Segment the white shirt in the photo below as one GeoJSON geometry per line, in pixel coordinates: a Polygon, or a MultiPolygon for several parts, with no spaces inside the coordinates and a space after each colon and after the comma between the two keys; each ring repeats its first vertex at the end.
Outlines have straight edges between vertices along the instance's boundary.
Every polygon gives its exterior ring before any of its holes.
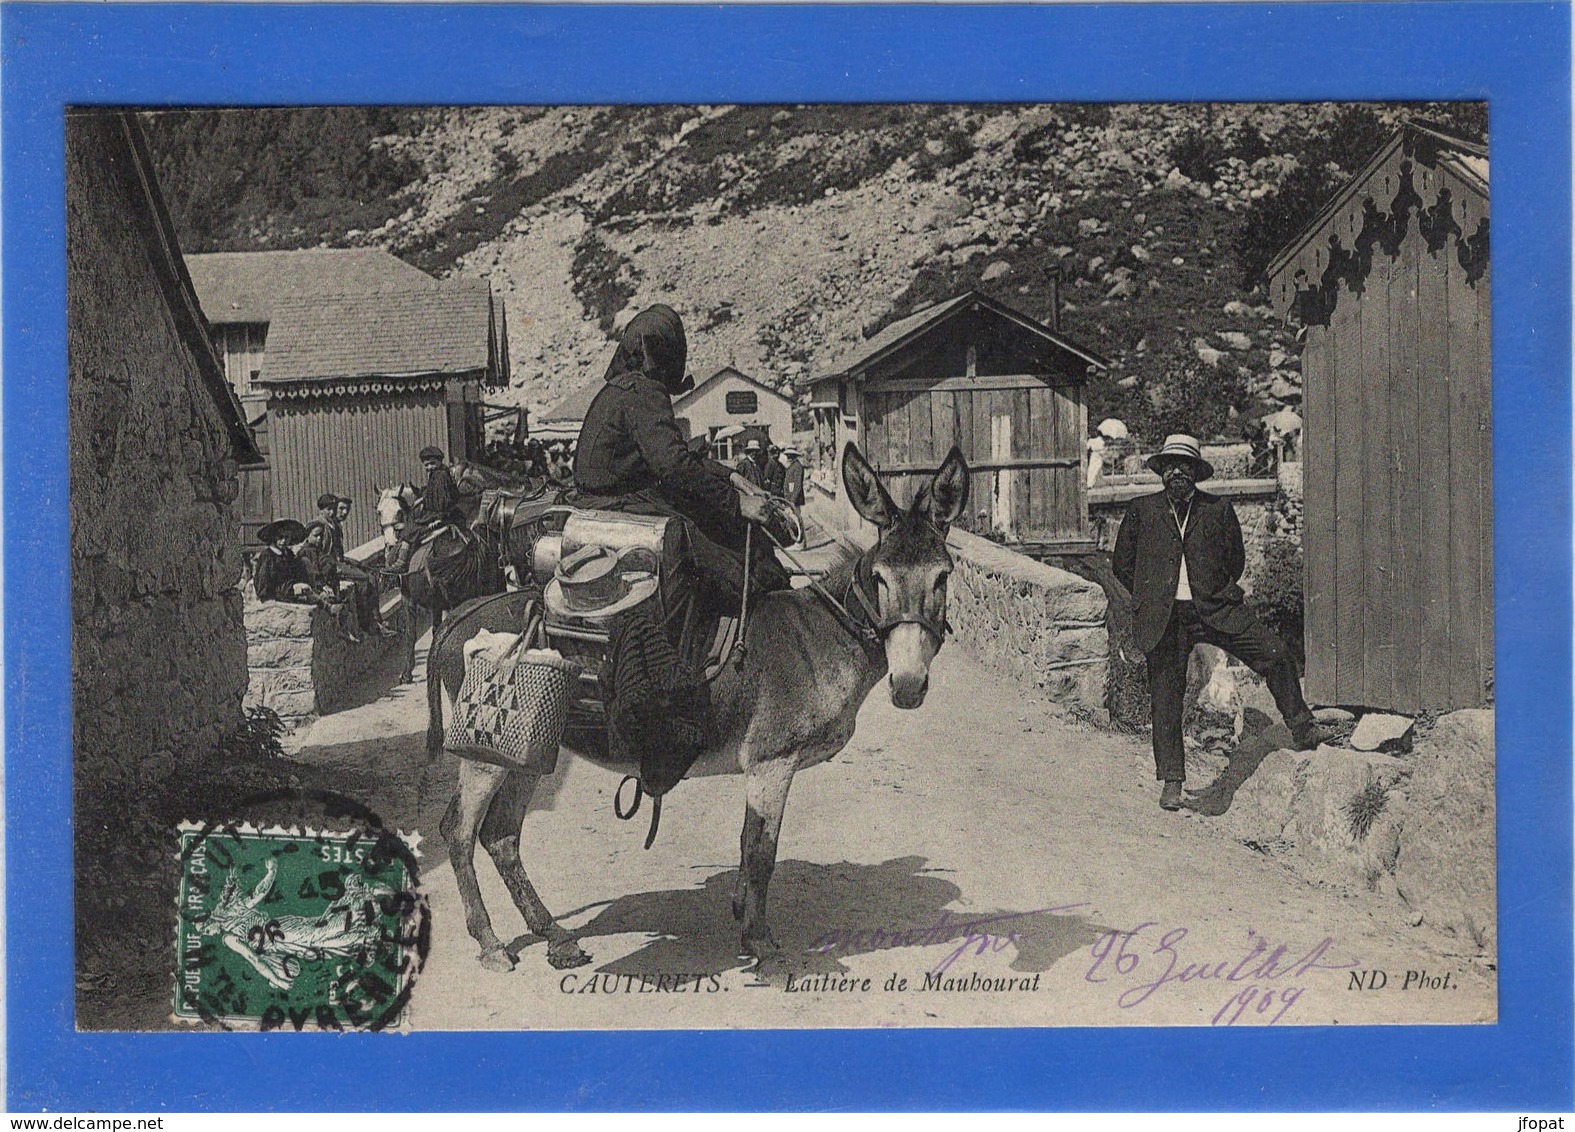
{"type": "Polygon", "coordinates": [[[1178,578],[1175,600],[1180,601],[1192,601],[1192,596],[1184,550],[1184,542],[1187,528],[1189,524],[1193,500],[1189,498],[1185,517],[1177,516],[1173,502],[1171,506],[1172,516],[1183,543],[1183,551],[1178,578]]]}

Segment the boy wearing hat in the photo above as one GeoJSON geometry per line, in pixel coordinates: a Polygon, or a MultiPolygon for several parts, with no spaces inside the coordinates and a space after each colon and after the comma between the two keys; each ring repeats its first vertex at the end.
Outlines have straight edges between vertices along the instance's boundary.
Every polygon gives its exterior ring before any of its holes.
{"type": "Polygon", "coordinates": [[[435,525],[445,522],[460,523],[462,518],[456,514],[460,491],[445,463],[443,451],[435,446],[427,446],[417,454],[427,473],[427,482],[419,500],[399,536],[400,540],[391,569],[400,573],[407,567],[417,542],[435,525]]]}
{"type": "Polygon", "coordinates": [[[1147,463],[1162,479],[1161,491],[1132,500],[1123,518],[1113,555],[1114,575],[1132,593],[1132,644],[1146,655],[1151,696],[1152,736],[1157,778],[1164,783],[1159,804],[1166,810],[1180,810],[1185,772],[1182,719],[1188,659],[1195,643],[1211,643],[1241,660],[1265,679],[1298,749],[1313,750],[1323,739],[1302,694],[1294,660],[1282,640],[1265,628],[1247,604],[1239,582],[1246,562],[1240,525],[1230,502],[1195,486],[1213,476],[1213,467],[1202,458],[1199,442],[1190,435],[1173,434],[1147,463]]]}

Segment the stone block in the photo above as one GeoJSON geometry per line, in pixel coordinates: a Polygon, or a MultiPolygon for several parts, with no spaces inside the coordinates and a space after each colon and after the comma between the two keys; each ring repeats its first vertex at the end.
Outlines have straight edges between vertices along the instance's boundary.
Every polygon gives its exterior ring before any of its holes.
{"type": "Polygon", "coordinates": [[[264,668],[311,667],[314,642],[309,638],[281,638],[261,638],[248,645],[246,652],[248,667],[254,669],[264,668]]]}
{"type": "Polygon", "coordinates": [[[1350,737],[1351,746],[1359,751],[1401,751],[1410,749],[1409,737],[1413,727],[1413,721],[1408,717],[1378,712],[1369,712],[1361,717],[1350,737]]]}
{"type": "Polygon", "coordinates": [[[313,615],[317,607],[283,602],[260,602],[255,605],[248,605],[245,612],[245,624],[248,640],[266,637],[284,637],[307,638],[312,635],[313,615]]]}
{"type": "Polygon", "coordinates": [[[1431,732],[1417,741],[1406,800],[1397,817],[1401,835],[1394,879],[1400,894],[1427,922],[1456,934],[1465,944],[1487,953],[1496,953],[1494,714],[1491,710],[1467,710],[1443,716],[1431,732]]]}
{"type": "Polygon", "coordinates": [[[316,700],[314,691],[272,692],[260,698],[259,703],[273,709],[286,723],[295,723],[316,713],[316,700]]]}
{"type": "Polygon", "coordinates": [[[254,690],[265,702],[269,695],[278,692],[312,691],[316,685],[314,681],[312,667],[298,668],[256,669],[250,675],[249,690],[254,690]]]}

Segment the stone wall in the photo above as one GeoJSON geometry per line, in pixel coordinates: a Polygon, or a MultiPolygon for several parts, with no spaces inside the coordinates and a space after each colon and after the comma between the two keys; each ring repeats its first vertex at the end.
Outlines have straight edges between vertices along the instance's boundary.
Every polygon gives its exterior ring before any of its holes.
{"type": "Polygon", "coordinates": [[[955,528],[947,539],[956,564],[951,578],[949,617],[958,643],[988,666],[1088,718],[1106,721],[1105,691],[1109,639],[1105,625],[1106,599],[1100,585],[955,528]]]}
{"type": "Polygon", "coordinates": [[[244,613],[248,678],[244,706],[268,706],[292,727],[355,704],[367,677],[392,655],[408,646],[402,636],[384,638],[368,634],[360,643],[344,638],[336,618],[318,606],[258,600],[249,585],[245,593],[244,613]]]}
{"type": "Polygon", "coordinates": [[[238,483],[229,422],[174,311],[168,253],[153,237],[148,196],[128,169],[131,151],[113,116],[68,117],[66,145],[69,502],[73,653],[74,742],[79,785],[100,785],[139,773],[155,753],[163,763],[205,751],[239,722],[247,675],[241,601],[237,588],[242,569],[236,499],[238,483]]]}
{"type": "MultiPolygon", "coordinates": [[[[1106,625],[1106,597],[1100,585],[954,527],[946,539],[956,565],[950,580],[948,617],[957,643],[993,669],[1084,717],[1106,724],[1109,720],[1106,699],[1109,641],[1106,625]]],[[[860,552],[874,543],[874,527],[862,522],[847,530],[838,525],[843,513],[824,502],[813,508],[814,517],[848,547],[860,552]]]]}

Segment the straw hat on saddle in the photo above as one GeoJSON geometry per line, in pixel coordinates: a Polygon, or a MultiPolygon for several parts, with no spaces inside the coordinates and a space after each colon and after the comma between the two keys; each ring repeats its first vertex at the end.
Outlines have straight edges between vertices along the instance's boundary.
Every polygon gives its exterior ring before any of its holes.
{"type": "Polygon", "coordinates": [[[602,546],[586,546],[566,557],[558,564],[545,595],[548,604],[572,614],[605,618],[634,607],[651,597],[658,588],[657,563],[652,551],[636,547],[617,552],[602,546]]]}
{"type": "Polygon", "coordinates": [[[1147,466],[1156,473],[1162,475],[1162,467],[1169,461],[1181,460],[1191,465],[1196,483],[1213,477],[1214,467],[1202,457],[1199,441],[1194,437],[1184,434],[1167,435],[1163,447],[1146,461],[1147,466]]]}

